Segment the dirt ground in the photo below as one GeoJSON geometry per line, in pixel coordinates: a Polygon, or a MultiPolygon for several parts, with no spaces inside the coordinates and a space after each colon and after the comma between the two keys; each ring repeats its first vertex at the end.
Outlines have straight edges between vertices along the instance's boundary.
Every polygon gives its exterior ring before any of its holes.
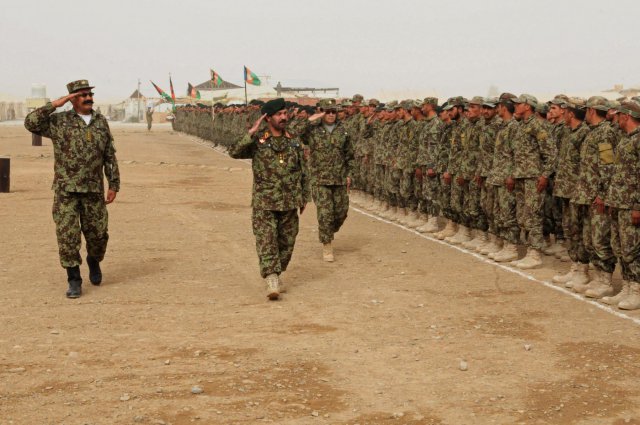
{"type": "Polygon", "coordinates": [[[138,125],[113,126],[123,185],[115,203],[109,206],[111,240],[103,266],[104,284],[97,288],[89,284],[84,264],[84,295],[77,300],[65,299],[66,275],[59,265],[51,212],[52,148],[47,138],[42,147],[32,147],[29,133],[16,123],[0,125],[0,156],[11,157],[11,193],[0,195],[0,424],[351,424],[640,424],[640,312],[621,317],[541,283],[569,264],[548,260],[528,278],[456,249],[352,210],[335,243],[336,263],[322,263],[313,207],[304,213],[293,260],[284,278],[290,289],[280,302],[267,302],[259,274],[250,220],[251,173],[248,163],[227,158],[200,140],[172,132],[167,125],[154,126],[151,132],[138,125]],[[192,394],[192,387],[199,386],[203,393],[192,394]]]}

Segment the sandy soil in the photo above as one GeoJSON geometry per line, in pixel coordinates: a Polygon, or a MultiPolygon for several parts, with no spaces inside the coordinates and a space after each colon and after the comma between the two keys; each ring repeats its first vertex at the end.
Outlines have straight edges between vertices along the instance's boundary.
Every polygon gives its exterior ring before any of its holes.
{"type": "MultiPolygon", "coordinates": [[[[155,126],[150,134],[143,126],[113,126],[122,177],[122,190],[109,210],[111,239],[101,288],[85,283],[83,296],[77,300],[65,299],[66,275],[59,265],[51,213],[52,148],[47,138],[43,147],[30,147],[30,135],[20,125],[1,125],[0,156],[11,156],[12,193],[0,195],[0,424],[385,424],[640,424],[640,313],[628,313],[629,320],[461,251],[352,210],[335,243],[336,263],[322,263],[313,208],[304,213],[293,262],[283,277],[291,289],[280,302],[267,302],[259,275],[250,220],[251,175],[248,163],[229,159],[195,138],[174,133],[166,125],[155,126]],[[201,395],[190,392],[195,385],[203,388],[201,395]],[[461,361],[467,362],[468,370],[460,370],[461,361]]],[[[536,280],[548,280],[557,268],[566,270],[569,265],[544,258],[547,267],[531,273],[536,280]]]]}

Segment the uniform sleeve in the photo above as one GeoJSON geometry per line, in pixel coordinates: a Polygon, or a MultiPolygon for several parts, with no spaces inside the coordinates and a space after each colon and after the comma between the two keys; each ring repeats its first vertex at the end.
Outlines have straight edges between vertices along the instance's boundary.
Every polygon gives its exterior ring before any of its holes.
{"type": "Polygon", "coordinates": [[[256,142],[252,136],[247,133],[236,143],[229,147],[229,154],[232,158],[239,159],[252,159],[255,152],[256,142]]]}
{"type": "Polygon", "coordinates": [[[302,179],[301,183],[302,189],[302,198],[303,204],[307,204],[307,203],[311,202],[310,174],[308,164],[308,160],[306,156],[302,150],[299,154],[301,158],[302,166],[302,179]]]}
{"type": "Polygon", "coordinates": [[[344,155],[347,172],[347,177],[351,177],[355,166],[355,162],[354,149],[353,144],[351,138],[347,132],[345,135],[346,139],[344,147],[344,155]]]}
{"type": "Polygon", "coordinates": [[[542,175],[548,178],[555,172],[557,160],[557,144],[553,136],[548,131],[543,128],[539,128],[537,131],[537,139],[541,156],[542,168],[542,175]]]}
{"type": "Polygon", "coordinates": [[[611,179],[612,174],[614,170],[614,166],[613,162],[614,158],[614,147],[617,143],[617,137],[614,131],[606,131],[602,139],[598,141],[598,151],[599,158],[598,175],[599,173],[597,195],[601,199],[605,199],[611,179]]]}
{"type": "Polygon", "coordinates": [[[24,124],[26,129],[31,132],[44,137],[51,138],[51,127],[52,115],[56,108],[51,104],[53,103],[49,102],[41,107],[34,110],[26,116],[24,124]]]}
{"type": "Polygon", "coordinates": [[[105,148],[104,157],[104,170],[108,183],[109,190],[114,190],[112,191],[118,192],[120,188],[120,176],[118,164],[117,159],[115,155],[116,151],[113,138],[106,122],[104,123],[107,127],[109,134],[107,145],[105,148]]]}

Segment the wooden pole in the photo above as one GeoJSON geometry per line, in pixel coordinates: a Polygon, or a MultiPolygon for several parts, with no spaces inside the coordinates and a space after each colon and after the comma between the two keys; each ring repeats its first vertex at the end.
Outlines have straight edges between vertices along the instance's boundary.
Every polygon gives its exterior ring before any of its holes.
{"type": "Polygon", "coordinates": [[[0,158],[0,193],[10,193],[10,158],[0,158]]]}
{"type": "Polygon", "coordinates": [[[42,146],[42,136],[32,133],[32,146],[42,146]]]}

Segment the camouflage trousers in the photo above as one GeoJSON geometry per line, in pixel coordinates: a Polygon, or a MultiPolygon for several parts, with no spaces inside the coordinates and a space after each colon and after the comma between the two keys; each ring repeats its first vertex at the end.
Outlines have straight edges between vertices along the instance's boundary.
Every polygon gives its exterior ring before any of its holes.
{"type": "Polygon", "coordinates": [[[483,231],[486,231],[488,227],[486,217],[482,208],[481,199],[481,187],[477,183],[472,181],[467,184],[467,193],[464,200],[464,213],[468,218],[468,225],[473,228],[483,231]]]}
{"type": "Polygon", "coordinates": [[[441,214],[446,218],[451,220],[458,221],[455,213],[451,207],[451,190],[453,183],[447,184],[442,176],[439,176],[439,186],[440,190],[439,195],[439,200],[438,204],[440,208],[441,214]]]}
{"type": "Polygon", "coordinates": [[[385,166],[382,164],[375,164],[374,179],[374,195],[376,199],[383,200],[387,200],[385,193],[385,166]]]}
{"type": "Polygon", "coordinates": [[[456,222],[460,224],[465,226],[469,225],[468,217],[464,213],[464,207],[465,197],[468,191],[468,185],[460,186],[456,181],[457,176],[452,174],[452,179],[450,189],[451,196],[450,199],[450,207],[455,217],[456,222]]]}
{"type": "Polygon", "coordinates": [[[347,217],[349,206],[349,198],[347,192],[346,186],[340,185],[333,185],[329,186],[323,185],[316,185],[314,192],[314,199],[317,209],[317,217],[319,228],[319,239],[321,243],[330,243],[334,238],[334,234],[338,232],[347,217]]]}
{"type": "Polygon", "coordinates": [[[492,214],[496,233],[496,235],[510,243],[515,244],[519,243],[520,235],[520,230],[516,216],[516,204],[515,191],[509,192],[505,186],[493,186],[495,194],[494,210],[492,214]]]}
{"type": "Polygon", "coordinates": [[[389,167],[386,168],[385,191],[388,197],[389,202],[391,206],[399,206],[399,199],[400,183],[402,172],[400,169],[396,169],[389,167]]]}
{"type": "Polygon", "coordinates": [[[417,199],[415,195],[415,170],[400,170],[401,172],[400,176],[399,193],[399,206],[404,208],[405,207],[415,210],[417,206],[417,199]]]}
{"type": "Polygon", "coordinates": [[[256,240],[256,248],[259,261],[260,273],[263,278],[270,274],[274,273],[279,274],[285,271],[291,259],[299,226],[299,221],[297,210],[277,211],[258,209],[254,208],[252,212],[252,224],[253,230],[256,240]]]}
{"type": "Polygon", "coordinates": [[[544,210],[543,233],[545,236],[553,233],[558,241],[564,239],[564,233],[562,221],[563,219],[563,215],[562,211],[563,205],[561,198],[553,196],[553,180],[550,178],[545,193],[544,210]]]}
{"type": "Polygon", "coordinates": [[[356,156],[353,162],[353,169],[352,174],[353,180],[352,184],[354,189],[359,190],[364,190],[365,184],[364,180],[363,159],[364,157],[360,156],[356,156]]]}
{"type": "Polygon", "coordinates": [[[584,244],[585,238],[585,231],[588,232],[589,227],[588,223],[589,219],[588,207],[571,203],[569,199],[561,198],[563,203],[563,220],[564,234],[568,239],[568,254],[572,261],[587,264],[589,263],[589,254],[584,244]]]}
{"type": "Polygon", "coordinates": [[[611,244],[614,252],[621,264],[622,274],[623,278],[635,282],[640,282],[640,226],[633,226],[631,219],[631,211],[626,209],[619,209],[611,208],[611,244]]]}
{"type": "Polygon", "coordinates": [[[436,216],[440,215],[440,197],[441,185],[440,176],[430,177],[426,175],[426,170],[423,169],[423,177],[421,183],[421,189],[420,208],[421,212],[428,214],[430,216],[436,216]]]}
{"type": "Polygon", "coordinates": [[[611,217],[607,214],[600,214],[593,208],[589,206],[589,228],[586,233],[584,244],[589,255],[591,263],[599,270],[611,273],[615,270],[616,260],[611,244],[611,217]]]}
{"type": "Polygon", "coordinates": [[[375,180],[375,165],[371,160],[367,158],[362,164],[361,173],[361,177],[363,184],[363,189],[366,193],[370,194],[374,194],[375,180]]]}
{"type": "Polygon", "coordinates": [[[480,200],[480,204],[483,212],[486,219],[487,230],[492,234],[496,234],[495,221],[494,215],[496,198],[497,186],[489,185],[485,180],[481,188],[480,200]]]}
{"type": "Polygon", "coordinates": [[[538,250],[542,250],[544,241],[543,236],[543,215],[544,193],[538,193],[536,188],[537,184],[537,178],[525,178],[523,179],[516,179],[515,183],[516,211],[516,216],[518,224],[527,234],[527,245],[532,248],[538,250]]]}
{"type": "Polygon", "coordinates": [[[106,251],[108,240],[108,214],[103,193],[73,193],[61,191],[55,191],[52,213],[55,224],[61,266],[65,268],[77,266],[83,263],[80,255],[81,241],[81,234],[83,234],[86,242],[87,254],[95,258],[99,261],[103,260],[106,251]]]}

